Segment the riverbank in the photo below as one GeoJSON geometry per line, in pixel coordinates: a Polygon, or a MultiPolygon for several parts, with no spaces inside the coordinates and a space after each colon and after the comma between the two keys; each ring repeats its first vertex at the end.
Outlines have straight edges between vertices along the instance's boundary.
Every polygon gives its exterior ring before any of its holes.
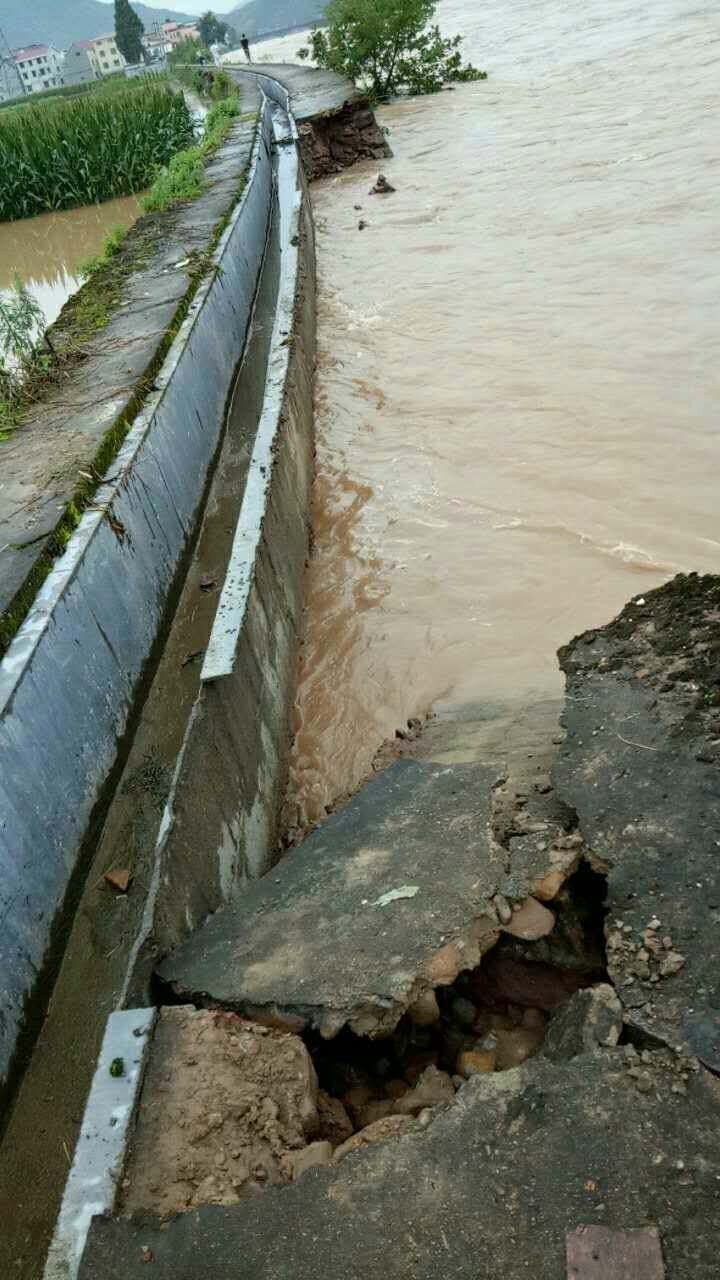
{"type": "Polygon", "coordinates": [[[476,11],[460,0],[443,0],[436,15],[444,33],[463,32],[469,58],[490,71],[488,82],[380,108],[394,157],[382,165],[397,192],[387,197],[369,196],[378,168],[353,170],[314,188],[319,264],[318,472],[313,503],[314,550],[308,577],[307,617],[287,825],[303,829],[366,776],[379,743],[431,708],[444,713],[467,704],[516,707],[563,691],[554,653],[568,636],[605,621],[635,592],[656,586],[680,570],[717,571],[720,561],[713,476],[720,462],[714,423],[717,340],[713,316],[715,264],[720,248],[709,183],[714,143],[707,125],[714,64],[705,57],[706,15],[687,4],[663,3],[640,15],[615,2],[592,22],[575,6],[491,3],[476,11]],[[683,196],[667,201],[668,178],[683,196]],[[671,63],[681,76],[668,85],[671,63]]]}

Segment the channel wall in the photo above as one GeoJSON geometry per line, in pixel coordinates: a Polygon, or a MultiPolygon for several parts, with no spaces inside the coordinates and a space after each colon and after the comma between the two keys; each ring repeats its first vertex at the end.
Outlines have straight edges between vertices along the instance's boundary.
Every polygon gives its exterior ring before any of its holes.
{"type": "Polygon", "coordinates": [[[315,358],[315,260],[312,216],[295,142],[294,122],[282,108],[275,107],[278,243],[270,248],[279,255],[279,288],[262,409],[228,567],[202,669],[200,689],[188,723],[158,837],[153,874],[140,933],[130,959],[123,1002],[147,1000],[153,962],[177,944],[247,880],[263,874],[271,865],[277,845],[277,822],[286,785],[291,732],[290,718],[303,611],[303,584],[309,537],[309,506],[314,454],[312,440],[312,383],[315,358]]]}
{"type": "Polygon", "coordinates": [[[0,665],[0,973],[0,1090],[6,1090],[51,956],[67,896],[82,868],[84,847],[111,775],[201,504],[223,428],[226,403],[245,341],[269,230],[273,197],[271,105],[265,102],[253,150],[247,182],[213,254],[212,268],[199,286],[145,402],[96,497],[46,581],[0,665]]]}
{"type": "MultiPolygon", "coordinates": [[[[309,503],[313,464],[312,424],[315,347],[315,260],[312,216],[297,148],[294,121],[279,104],[284,100],[279,85],[274,100],[266,98],[262,126],[274,135],[275,151],[269,254],[278,253],[278,291],[263,402],[226,575],[204,661],[200,688],[188,724],[162,821],[142,926],[129,964],[121,1006],[126,1006],[148,989],[153,960],[177,942],[246,879],[264,873],[272,860],[276,822],[285,786],[290,739],[290,717],[303,606],[303,582],[309,535],[309,503]]],[[[154,1017],[152,1008],[120,1008],[110,1017],[47,1262],[45,1280],[69,1280],[76,1275],[92,1215],[113,1212],[135,1114],[154,1017]],[[123,1061],[123,1075],[115,1080],[110,1073],[110,1063],[123,1061]]]]}

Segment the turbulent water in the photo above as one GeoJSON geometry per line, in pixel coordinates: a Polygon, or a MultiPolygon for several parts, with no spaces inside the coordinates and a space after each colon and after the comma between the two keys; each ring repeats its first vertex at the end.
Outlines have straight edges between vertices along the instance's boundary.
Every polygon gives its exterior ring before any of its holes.
{"type": "MultiPolygon", "coordinates": [[[[387,198],[369,197],[370,169],[353,170],[315,190],[320,277],[319,468],[314,507],[315,550],[309,577],[307,635],[299,696],[293,779],[301,820],[359,781],[380,741],[408,718],[433,706],[527,700],[561,691],[555,649],[579,630],[607,621],[628,598],[678,571],[720,569],[717,408],[720,235],[715,109],[720,60],[718,9],[689,0],[657,0],[649,7],[616,0],[589,7],[584,0],[446,0],[437,11],[443,29],[466,34],[468,53],[490,78],[439,97],[402,102],[381,111],[395,155],[384,168],[398,192],[387,198]]],[[[284,42],[286,56],[301,43],[296,35],[284,42]]]]}
{"type": "Polygon", "coordinates": [[[80,264],[99,253],[109,233],[119,226],[126,228],[136,219],[140,211],[139,198],[133,196],[109,201],[100,205],[43,215],[34,218],[0,224],[0,293],[9,290],[16,274],[40,304],[47,325],[55,320],[65,302],[81,285],[80,264]]]}

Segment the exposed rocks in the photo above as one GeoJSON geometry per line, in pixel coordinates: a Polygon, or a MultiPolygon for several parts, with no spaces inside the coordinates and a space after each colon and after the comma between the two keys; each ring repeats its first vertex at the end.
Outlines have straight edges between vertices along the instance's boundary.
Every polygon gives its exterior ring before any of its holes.
{"type": "Polygon", "coordinates": [[[545,936],[551,932],[555,923],[555,915],[535,899],[530,896],[522,905],[515,909],[509,921],[503,925],[504,931],[510,935],[526,941],[534,941],[545,936]]]}
{"type": "MultiPolygon", "coordinates": [[[[344,1280],[354,1274],[423,1280],[464,1280],[483,1271],[506,1280],[556,1280],[565,1275],[566,1237],[581,1227],[596,1224],[617,1232],[631,1225],[656,1227],[671,1280],[715,1280],[720,1242],[717,1195],[720,1154],[717,1084],[705,1071],[691,1072],[683,1094],[672,1093],[668,1072],[640,1063],[662,1086],[662,1096],[639,1092],[624,1065],[621,1047],[555,1063],[541,1056],[512,1071],[474,1076],[459,1092],[454,1106],[437,1111],[428,1127],[407,1117],[389,1117],[345,1144],[356,1155],[344,1160],[342,1147],[334,1154],[337,1164],[223,1211],[210,1207],[174,1219],[163,1227],[148,1220],[95,1220],[79,1280],[148,1280],[172,1280],[180,1274],[194,1275],[201,1258],[203,1280],[226,1280],[241,1259],[245,1280],[290,1274],[302,1280],[317,1276],[319,1263],[324,1280],[344,1280]],[[142,1266],[140,1245],[154,1252],[153,1269],[142,1266]]],[[[643,1273],[633,1269],[619,1275],[634,1280],[643,1273]]]]}
{"type": "Polygon", "coordinates": [[[394,193],[396,189],[389,182],[385,175],[381,173],[378,176],[374,185],[370,190],[369,194],[374,195],[380,194],[385,195],[394,193]]]}
{"type": "Polygon", "coordinates": [[[455,1097],[455,1090],[450,1076],[431,1065],[422,1074],[413,1088],[398,1099],[393,1106],[398,1115],[417,1115],[421,1110],[453,1102],[455,1097]]]}
{"type": "Polygon", "coordinates": [[[606,984],[601,984],[577,993],[552,1015],[546,1034],[543,1049],[545,1055],[554,1060],[570,1059],[581,1053],[595,1051],[601,1047],[614,1047],[618,1042],[622,1028],[622,1006],[613,988],[606,984]]]}
{"type": "Polygon", "coordinates": [[[311,1169],[325,1166],[331,1164],[333,1157],[333,1145],[328,1141],[317,1141],[299,1150],[286,1152],[281,1158],[281,1167],[289,1180],[294,1181],[311,1169]]]}
{"type": "Polygon", "coordinates": [[[384,1118],[380,1119],[363,1129],[335,1150],[334,1159],[336,1163],[349,1154],[373,1143],[382,1142],[409,1132],[415,1127],[413,1117],[394,1114],[384,1118]]]}
{"type": "Polygon", "coordinates": [[[458,1075],[468,1078],[476,1074],[486,1074],[495,1070],[496,1061],[495,1044],[485,1049],[470,1049],[462,1050],[458,1055],[456,1066],[458,1075]]]}
{"type": "Polygon", "coordinates": [[[340,110],[299,123],[298,128],[300,154],[309,182],[337,173],[363,159],[378,159],[389,155],[387,143],[371,109],[366,101],[347,102],[340,110]]]}

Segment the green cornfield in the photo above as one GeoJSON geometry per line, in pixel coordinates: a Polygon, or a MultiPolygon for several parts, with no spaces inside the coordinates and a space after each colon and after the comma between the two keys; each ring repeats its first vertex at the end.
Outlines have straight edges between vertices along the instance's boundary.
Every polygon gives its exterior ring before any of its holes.
{"type": "Polygon", "coordinates": [[[0,222],[30,217],[43,212],[86,205],[137,192],[150,185],[160,168],[165,165],[177,151],[190,145],[194,138],[193,123],[182,94],[162,85],[144,84],[140,88],[129,86],[127,92],[91,95],[74,100],[44,102],[0,115],[0,222]]]}

